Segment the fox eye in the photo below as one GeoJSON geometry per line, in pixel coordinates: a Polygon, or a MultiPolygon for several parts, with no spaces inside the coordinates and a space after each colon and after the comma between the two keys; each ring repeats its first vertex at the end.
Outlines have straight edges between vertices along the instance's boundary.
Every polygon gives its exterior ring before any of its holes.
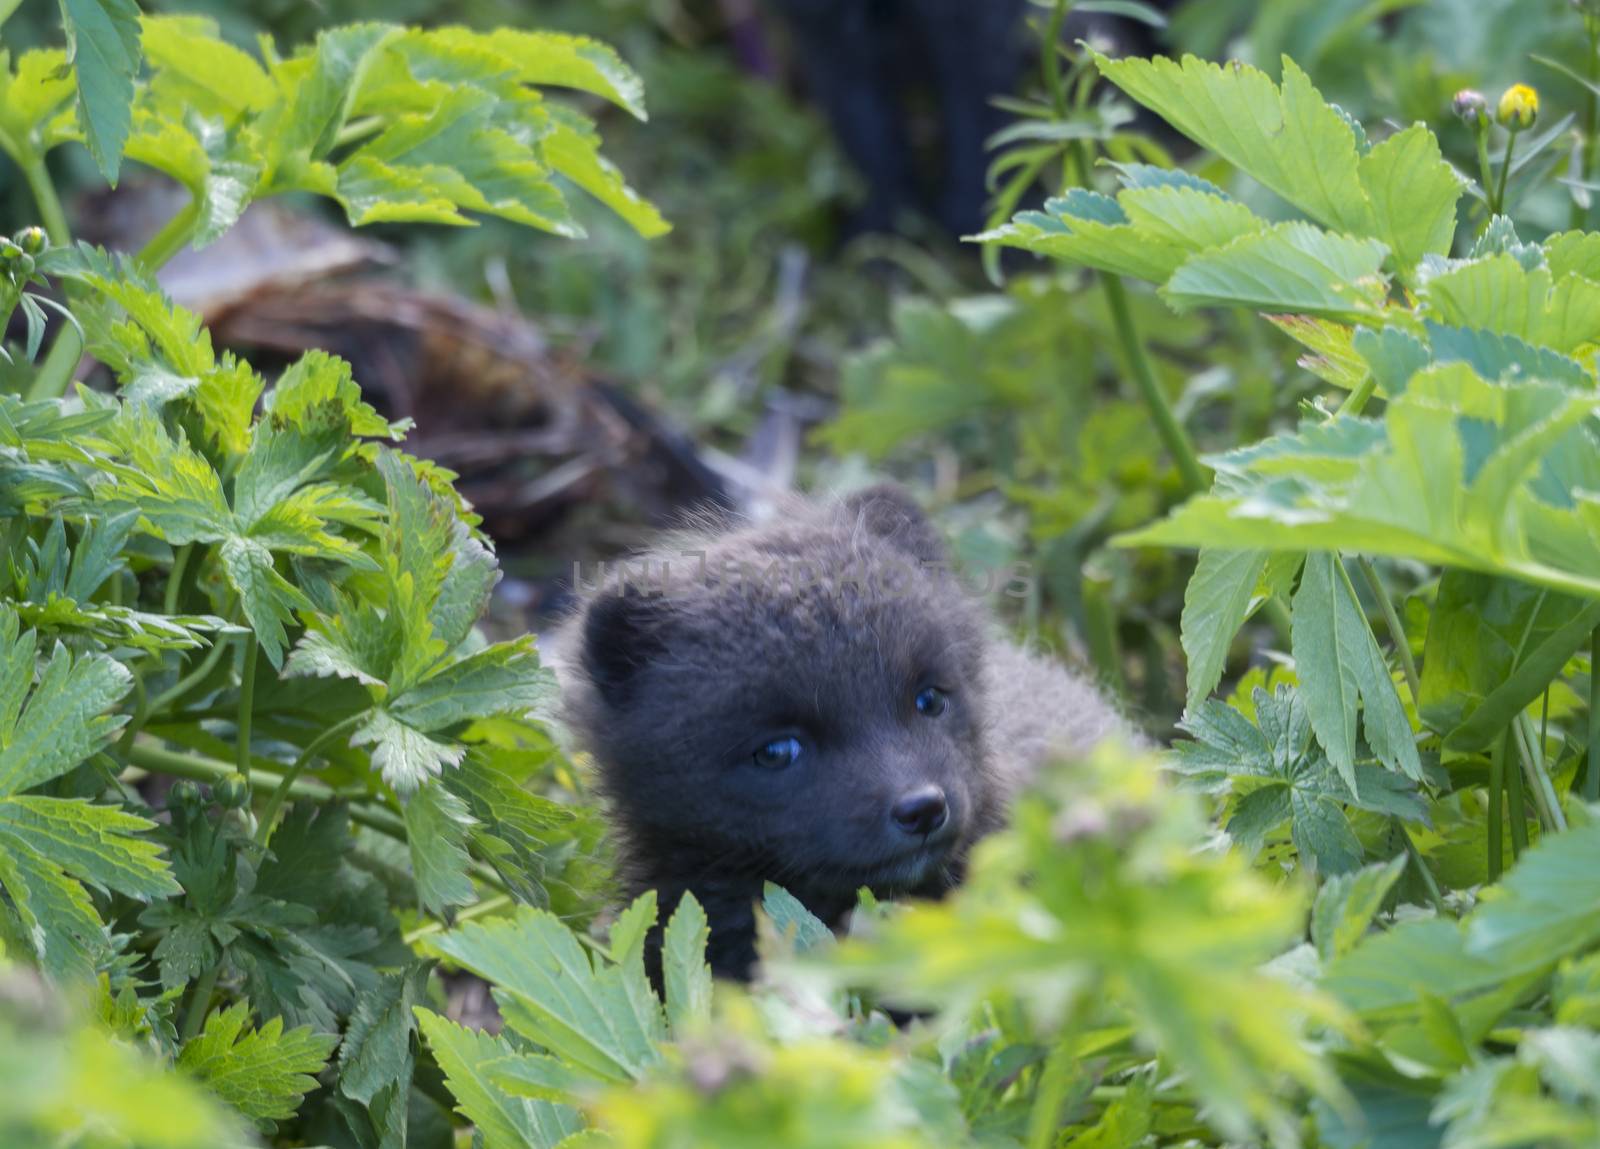
{"type": "Polygon", "coordinates": [[[921,690],[915,697],[915,706],[919,713],[926,717],[936,717],[944,713],[948,705],[948,695],[937,687],[929,686],[921,690]]]}
{"type": "Polygon", "coordinates": [[[776,770],[789,766],[801,756],[802,746],[797,738],[791,736],[772,740],[754,752],[753,760],[756,765],[765,769],[776,770]]]}

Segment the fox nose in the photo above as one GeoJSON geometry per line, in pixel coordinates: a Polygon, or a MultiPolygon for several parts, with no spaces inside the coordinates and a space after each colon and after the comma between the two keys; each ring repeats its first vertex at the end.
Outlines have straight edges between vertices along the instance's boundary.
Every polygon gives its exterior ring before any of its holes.
{"type": "Polygon", "coordinates": [[[901,830],[908,834],[926,836],[940,829],[948,819],[948,807],[944,791],[936,785],[925,785],[905,794],[891,809],[892,818],[901,830]]]}

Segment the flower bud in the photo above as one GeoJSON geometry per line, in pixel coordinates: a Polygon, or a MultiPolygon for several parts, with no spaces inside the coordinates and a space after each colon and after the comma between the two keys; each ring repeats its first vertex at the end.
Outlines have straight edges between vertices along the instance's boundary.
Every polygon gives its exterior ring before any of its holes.
{"type": "Polygon", "coordinates": [[[1517,84],[1506,90],[1499,101],[1496,116],[1500,125],[1513,130],[1524,130],[1533,126],[1537,119],[1539,108],[1539,98],[1536,90],[1526,84],[1517,84]]]}
{"type": "Polygon", "coordinates": [[[33,226],[20,230],[14,238],[14,242],[30,255],[37,255],[47,247],[47,238],[43,229],[37,226],[33,226]]]}
{"type": "Polygon", "coordinates": [[[1475,130],[1488,126],[1487,99],[1480,93],[1471,89],[1464,89],[1457,92],[1453,99],[1452,106],[1456,115],[1475,130]]]}
{"type": "Polygon", "coordinates": [[[250,787],[243,777],[236,775],[222,779],[212,787],[212,796],[219,805],[228,809],[242,809],[249,803],[251,795],[250,787]]]}

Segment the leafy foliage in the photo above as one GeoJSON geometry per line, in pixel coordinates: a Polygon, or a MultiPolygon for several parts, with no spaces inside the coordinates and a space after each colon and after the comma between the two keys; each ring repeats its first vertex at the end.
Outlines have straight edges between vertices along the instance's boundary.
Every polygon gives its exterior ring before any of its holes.
{"type": "MultiPolygon", "coordinates": [[[[0,146],[24,174],[44,226],[0,243],[0,314],[20,313],[28,364],[42,351],[53,287],[114,387],[67,390],[70,334],[0,404],[0,951],[48,978],[0,971],[0,1142],[172,1146],[272,1143],[367,1149],[621,1145],[958,1145],[1589,1146],[1600,1134],[1600,893],[1594,667],[1600,247],[1584,224],[1595,142],[1559,118],[1529,138],[1478,127],[1481,184],[1461,175],[1461,139],[1412,119],[1420,80],[1400,70],[1354,113],[1325,101],[1310,73],[1351,86],[1327,45],[1366,35],[1380,6],[1265,4],[1247,43],[1303,42],[1316,69],[1048,53],[1046,99],[1010,104],[1022,121],[999,136],[987,264],[1016,247],[1093,272],[1028,277],[987,296],[900,301],[889,336],[849,360],[825,443],[881,462],[937,444],[941,487],[988,492],[956,520],[961,554],[1041,555],[1048,589],[1029,620],[1064,601],[1111,684],[1124,683],[1118,637],[1141,635],[1136,681],[1159,707],[1186,565],[1162,547],[1201,549],[1181,602],[1187,737],[1158,759],[1110,747],[1039,779],[943,903],[861,904],[839,942],[799,899],[771,885],[760,912],[764,968],[751,988],[712,985],[702,907],[640,898],[597,933],[596,816],[548,731],[552,683],[530,638],[491,642],[475,631],[500,570],[448,473],[402,450],[409,424],[381,417],[341,360],[312,351],[272,378],[215,347],[200,318],[164,296],[154,271],[181,247],[212,242],[257,198],[305,193],[338,202],[351,224],[496,220],[572,237],[608,226],[658,236],[667,225],[601,154],[590,108],[644,118],[641,82],[607,46],[567,33],[346,23],[282,53],[270,36],[246,51],[201,16],[141,15],[128,0],[66,0],[65,46],[0,59],[0,146]],[[113,183],[124,160],[177,180],[191,201],[137,259],[71,243],[44,158],[75,142],[113,183]],[[1509,215],[1565,155],[1565,232],[1509,215]],[[1201,150],[1180,170],[1099,78],[1170,124],[1201,150]],[[461,1025],[444,995],[465,978],[490,982],[501,1028],[461,1025]],[[1304,390],[1273,330],[1301,348],[1304,373],[1339,396],[1300,404],[1298,427],[1273,422],[1304,390]],[[1282,665],[1230,674],[1271,626],[1282,665]],[[1209,436],[1211,484],[1181,451],[1191,428],[1209,436]],[[1042,211],[1017,210],[1059,168],[1042,211]]],[[[662,371],[695,381],[696,418],[716,423],[730,387],[676,361],[662,371]]],[[[777,378],[793,337],[779,314],[750,377],[777,378]]],[[[652,339],[630,311],[623,357],[656,369],[652,339]]],[[[1162,20],[1140,4],[1084,4],[1081,10],[1162,20]]],[[[1408,44],[1425,13],[1392,19],[1408,44]]]]}

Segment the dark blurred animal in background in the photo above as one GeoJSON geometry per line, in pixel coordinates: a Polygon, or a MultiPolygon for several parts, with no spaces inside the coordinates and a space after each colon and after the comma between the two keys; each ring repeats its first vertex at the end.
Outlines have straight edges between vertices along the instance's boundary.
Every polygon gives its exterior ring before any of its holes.
{"type": "Polygon", "coordinates": [[[1007,124],[1009,115],[991,104],[992,96],[1015,92],[1030,52],[1023,19],[1029,0],[773,0],[793,32],[800,73],[811,99],[826,112],[843,150],[865,179],[868,196],[850,224],[856,232],[893,231],[909,211],[922,213],[956,236],[982,230],[986,200],[984,139],[1007,124]],[[909,96],[920,96],[931,103],[937,128],[931,149],[933,163],[924,165],[911,125],[909,96]]]}

